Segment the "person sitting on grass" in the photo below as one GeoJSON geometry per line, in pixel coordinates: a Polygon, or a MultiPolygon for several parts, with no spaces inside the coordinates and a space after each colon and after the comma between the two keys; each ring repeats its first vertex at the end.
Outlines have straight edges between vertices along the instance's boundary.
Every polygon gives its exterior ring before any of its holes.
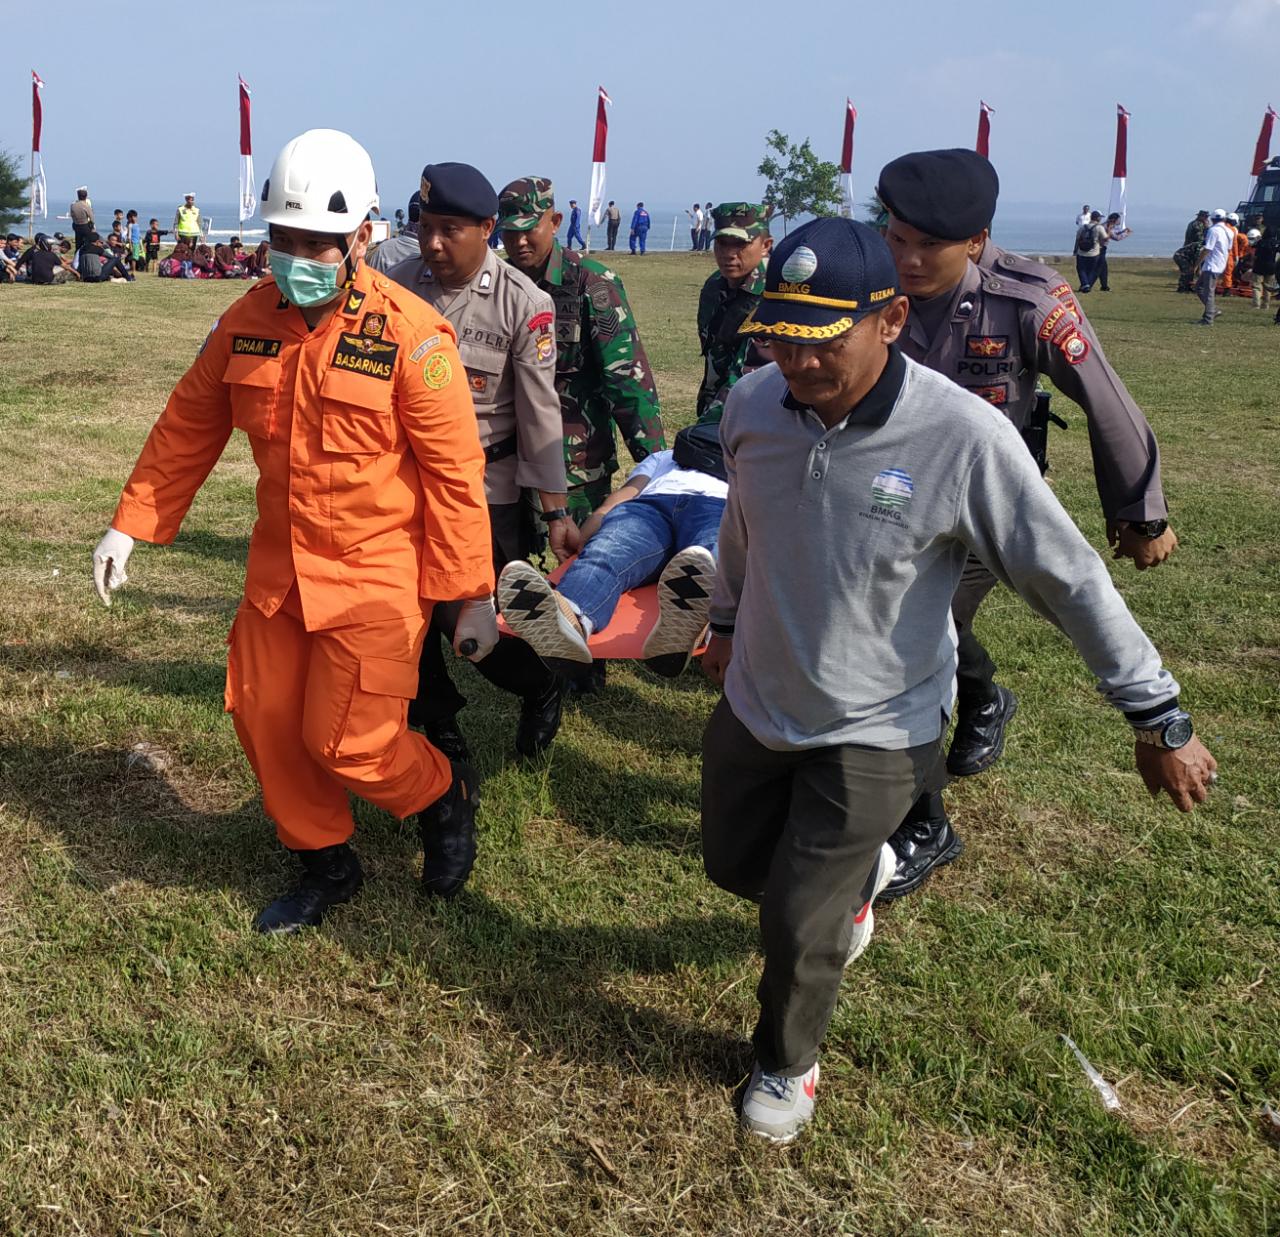
{"type": "Polygon", "coordinates": [[[15,233],[9,233],[4,244],[0,249],[0,282],[14,283],[18,280],[17,262],[21,254],[20,238],[15,233]]]}
{"type": "Polygon", "coordinates": [[[588,664],[594,659],[587,640],[609,624],[623,592],[658,581],[659,616],[641,651],[649,668],[669,678],[682,673],[703,636],[716,572],[715,552],[727,487],[716,425],[694,425],[677,434],[675,449],[654,452],[634,468],[621,488],[610,495],[582,526],[583,547],[555,587],[526,561],[511,561],[501,571],[498,582],[499,605],[508,626],[546,660],[588,664]]]}
{"type": "Polygon", "coordinates": [[[45,285],[65,283],[77,277],[50,242],[45,233],[36,233],[33,245],[24,252],[14,264],[18,272],[25,270],[28,283],[45,285]]]}
{"type": "Polygon", "coordinates": [[[102,241],[101,235],[94,231],[89,234],[88,242],[79,248],[77,255],[79,277],[83,282],[96,283],[112,281],[122,281],[133,282],[135,278],[127,269],[120,255],[108,252],[102,241]]]}

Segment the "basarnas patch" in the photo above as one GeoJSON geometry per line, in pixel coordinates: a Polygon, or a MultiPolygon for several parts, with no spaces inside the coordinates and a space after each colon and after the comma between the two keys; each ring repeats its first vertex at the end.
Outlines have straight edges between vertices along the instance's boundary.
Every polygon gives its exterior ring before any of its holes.
{"type": "Polygon", "coordinates": [[[368,337],[381,338],[385,328],[385,315],[378,313],[370,313],[365,315],[361,327],[361,334],[368,337]]]}
{"type": "Polygon", "coordinates": [[[399,345],[345,332],[340,335],[332,363],[333,367],[388,381],[392,378],[399,345]]]}

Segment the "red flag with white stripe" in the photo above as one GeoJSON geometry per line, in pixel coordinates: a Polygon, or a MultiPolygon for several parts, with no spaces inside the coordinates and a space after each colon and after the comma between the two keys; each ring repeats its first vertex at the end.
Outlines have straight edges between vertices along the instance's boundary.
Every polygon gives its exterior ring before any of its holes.
{"type": "Polygon", "coordinates": [[[239,93],[240,155],[239,186],[239,219],[242,223],[253,216],[256,210],[256,195],[251,146],[250,105],[250,90],[242,77],[238,77],[239,93]]]}
{"type": "Polygon", "coordinates": [[[854,147],[854,133],[857,116],[856,109],[850,99],[846,98],[846,106],[841,161],[841,216],[852,219],[854,206],[853,197],[852,166],[854,147]]]}
{"type": "Polygon", "coordinates": [[[602,222],[605,208],[606,165],[606,151],[608,124],[606,108],[612,101],[603,86],[599,86],[594,138],[591,184],[588,205],[588,220],[596,226],[602,222]]]}
{"type": "Polygon", "coordinates": [[[980,111],[975,148],[976,152],[985,158],[989,158],[990,117],[995,110],[980,99],[980,111]]]}
{"type": "Polygon", "coordinates": [[[1123,230],[1127,225],[1127,142],[1130,113],[1118,103],[1115,154],[1109,213],[1119,214],[1119,227],[1123,230]]]}
{"type": "Polygon", "coordinates": [[[47,185],[40,152],[42,125],[42,106],[40,92],[44,85],[36,71],[32,70],[33,131],[31,167],[30,210],[32,219],[37,214],[44,218],[48,216],[47,203],[47,185]]]}

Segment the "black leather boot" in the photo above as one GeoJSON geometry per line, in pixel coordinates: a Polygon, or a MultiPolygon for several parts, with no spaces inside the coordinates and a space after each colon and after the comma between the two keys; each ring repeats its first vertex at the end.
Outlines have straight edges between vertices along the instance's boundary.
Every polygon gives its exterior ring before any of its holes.
{"type": "Polygon", "coordinates": [[[344,843],[316,850],[295,851],[303,868],[302,879],[297,889],[275,900],[259,914],[255,922],[256,929],[263,934],[295,933],[302,928],[318,926],[329,908],[349,901],[359,890],[363,882],[363,872],[357,856],[349,844],[344,843]]]}
{"type": "Polygon", "coordinates": [[[907,818],[890,838],[889,843],[897,858],[897,865],[892,880],[878,896],[877,901],[889,901],[916,891],[935,869],[953,861],[962,854],[963,847],[942,807],[940,795],[925,795],[914,805],[907,818]]]}
{"type": "Polygon", "coordinates": [[[1017,710],[1017,698],[1011,690],[995,684],[995,698],[977,708],[959,707],[955,730],[946,762],[947,772],[954,777],[971,776],[982,772],[995,763],[1002,753],[1005,741],[1005,728],[1017,710]]]}
{"type": "Polygon", "coordinates": [[[423,724],[422,729],[426,739],[452,762],[464,762],[470,760],[470,751],[466,738],[460,730],[455,716],[423,724]]]}
{"type": "Polygon", "coordinates": [[[422,882],[424,893],[450,899],[465,885],[474,865],[477,849],[475,815],[479,800],[478,780],[473,767],[464,763],[453,763],[453,780],[447,792],[417,816],[424,853],[422,882]]]}
{"type": "Polygon", "coordinates": [[[542,696],[524,697],[517,729],[515,744],[517,752],[523,757],[535,757],[547,749],[554,739],[560,727],[564,686],[558,677],[542,696]]]}

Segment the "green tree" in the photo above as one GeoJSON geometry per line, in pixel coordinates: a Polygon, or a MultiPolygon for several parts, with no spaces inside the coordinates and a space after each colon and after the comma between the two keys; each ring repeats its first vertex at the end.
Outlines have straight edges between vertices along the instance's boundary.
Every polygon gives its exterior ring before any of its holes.
{"type": "Polygon", "coordinates": [[[0,149],[0,226],[7,229],[16,225],[24,219],[29,204],[27,179],[22,175],[19,158],[0,149]]]}
{"type": "Polygon", "coordinates": [[[805,214],[820,216],[834,214],[840,205],[839,177],[840,171],[838,164],[817,159],[807,138],[798,145],[791,143],[787,135],[774,128],[766,136],[767,153],[757,170],[767,181],[764,199],[784,219],[784,232],[788,221],[805,214]]]}
{"type": "Polygon", "coordinates": [[[886,209],[877,192],[873,194],[861,203],[861,208],[864,213],[861,221],[873,227],[881,227],[887,213],[886,209]]]}

